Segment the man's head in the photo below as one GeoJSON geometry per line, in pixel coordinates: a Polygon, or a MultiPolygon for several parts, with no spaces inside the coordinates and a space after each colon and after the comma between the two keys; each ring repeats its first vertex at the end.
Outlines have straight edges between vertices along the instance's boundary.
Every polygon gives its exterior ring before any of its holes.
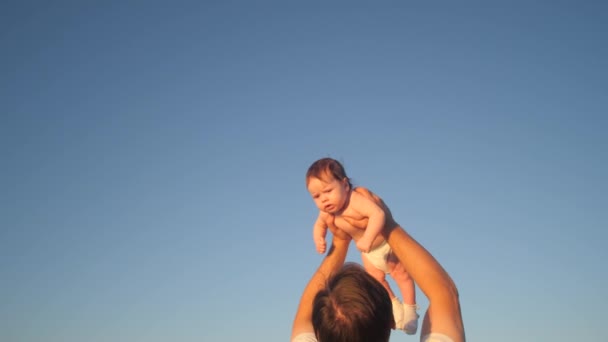
{"type": "Polygon", "coordinates": [[[314,299],[312,319],[315,332],[319,342],[387,342],[390,336],[390,332],[394,324],[391,301],[387,292],[383,286],[373,278],[358,264],[347,263],[344,267],[329,279],[326,287],[319,292],[314,299]]]}

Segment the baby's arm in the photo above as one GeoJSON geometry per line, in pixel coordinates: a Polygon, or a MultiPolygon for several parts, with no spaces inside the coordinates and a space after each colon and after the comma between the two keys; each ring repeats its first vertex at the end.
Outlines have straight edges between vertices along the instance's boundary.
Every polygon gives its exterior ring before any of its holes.
{"type": "Polygon", "coordinates": [[[372,200],[357,193],[353,193],[351,200],[351,204],[355,210],[364,216],[368,217],[368,224],[363,234],[356,244],[358,249],[362,252],[369,253],[374,240],[382,231],[385,225],[386,216],[384,210],[372,200]]]}
{"type": "Polygon", "coordinates": [[[317,251],[321,254],[325,253],[326,247],[326,242],[325,238],[327,233],[327,225],[325,221],[320,213],[314,225],[313,230],[313,238],[317,251]]]}

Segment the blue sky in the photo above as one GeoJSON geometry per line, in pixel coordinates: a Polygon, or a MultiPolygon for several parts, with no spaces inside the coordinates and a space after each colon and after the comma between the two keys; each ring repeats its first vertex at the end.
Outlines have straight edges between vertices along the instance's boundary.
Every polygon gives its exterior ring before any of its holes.
{"type": "MultiPolygon", "coordinates": [[[[599,1],[571,1],[490,3],[346,2],[120,2],[4,2],[0,7],[0,151],[3,157],[0,184],[0,340],[13,342],[140,341],[287,341],[301,290],[321,260],[310,237],[317,211],[303,184],[306,170],[315,159],[330,156],[342,161],[355,184],[368,187],[384,198],[396,219],[444,265],[459,287],[467,336],[470,341],[551,341],[598,340],[603,335],[608,283],[607,145],[608,7],[599,1]]],[[[390,341],[419,340],[395,331],[390,341]]],[[[424,310],[429,302],[418,292],[418,302],[424,310]]],[[[348,260],[361,260],[353,245],[348,260]]]]}

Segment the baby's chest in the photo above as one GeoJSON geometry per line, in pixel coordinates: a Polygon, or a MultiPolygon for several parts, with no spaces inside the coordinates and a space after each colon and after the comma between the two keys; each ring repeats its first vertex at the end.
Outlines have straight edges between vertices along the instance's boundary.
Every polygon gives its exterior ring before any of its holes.
{"type": "Polygon", "coordinates": [[[334,217],[334,223],[336,227],[345,231],[352,234],[358,230],[365,229],[368,222],[368,218],[364,217],[340,216],[334,217]]]}

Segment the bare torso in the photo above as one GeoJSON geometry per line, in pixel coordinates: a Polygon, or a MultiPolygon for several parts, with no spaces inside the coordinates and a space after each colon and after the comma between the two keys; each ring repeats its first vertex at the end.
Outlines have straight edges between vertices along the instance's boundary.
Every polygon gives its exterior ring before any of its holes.
{"type": "MultiPolygon", "coordinates": [[[[353,240],[358,241],[363,234],[368,224],[368,218],[353,209],[347,204],[346,208],[343,209],[340,214],[334,215],[326,213],[323,214],[323,218],[325,222],[334,235],[339,235],[343,232],[350,236],[353,240]]],[[[397,226],[397,224],[394,220],[389,209],[385,204],[381,198],[366,188],[361,187],[357,187],[352,190],[350,196],[363,196],[371,200],[384,210],[385,214],[385,224],[384,228],[397,226]]],[[[384,242],[383,236],[379,235],[373,240],[372,249],[377,247],[384,242]]]]}

